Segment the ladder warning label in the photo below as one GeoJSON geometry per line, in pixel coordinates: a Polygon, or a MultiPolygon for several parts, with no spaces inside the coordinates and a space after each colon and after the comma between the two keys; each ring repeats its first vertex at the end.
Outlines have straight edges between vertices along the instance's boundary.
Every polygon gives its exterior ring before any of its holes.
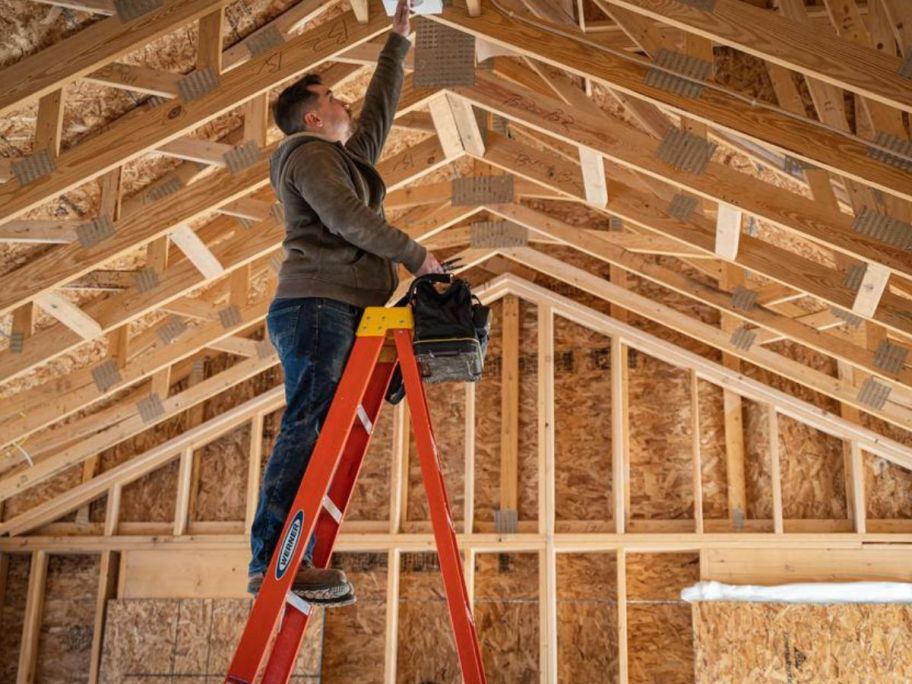
{"type": "Polygon", "coordinates": [[[300,539],[304,517],[303,510],[299,510],[296,514],[287,532],[280,548],[280,553],[276,568],[276,580],[281,579],[287,570],[296,548],[300,539]]]}

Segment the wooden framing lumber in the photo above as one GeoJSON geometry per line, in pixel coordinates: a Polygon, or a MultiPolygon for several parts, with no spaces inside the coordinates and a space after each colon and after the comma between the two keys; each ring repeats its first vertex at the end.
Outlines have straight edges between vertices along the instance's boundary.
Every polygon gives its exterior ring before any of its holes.
{"type": "Polygon", "coordinates": [[[120,558],[120,554],[110,550],[104,550],[101,555],[99,570],[99,582],[96,597],[89,675],[89,684],[99,684],[103,643],[107,604],[109,600],[116,597],[116,591],[120,558]]]}
{"type": "Polygon", "coordinates": [[[718,207],[718,212],[716,226],[716,232],[715,253],[721,257],[729,261],[737,260],[741,231],[741,225],[742,211],[721,202],[718,207]]]}
{"type": "Polygon", "coordinates": [[[48,564],[48,552],[41,550],[35,550],[31,555],[28,583],[16,680],[16,684],[32,684],[35,680],[40,632],[43,614],[48,564]]]}
{"type": "Polygon", "coordinates": [[[170,240],[181,249],[190,262],[199,270],[206,280],[217,278],[225,273],[225,269],[205,244],[189,226],[182,225],[173,230],[169,235],[170,240]]]}
{"type": "Polygon", "coordinates": [[[853,312],[866,318],[874,317],[890,279],[890,270],[876,263],[868,263],[852,307],[853,312]]]}
{"type": "Polygon", "coordinates": [[[519,300],[509,295],[503,301],[501,318],[502,336],[501,393],[500,470],[500,511],[518,511],[519,465],[519,335],[520,322],[519,300]]]}
{"type": "Polygon", "coordinates": [[[86,81],[106,86],[119,88],[148,95],[169,98],[174,98],[178,96],[178,81],[182,78],[181,74],[118,62],[112,62],[89,74],[85,77],[86,81]]]}
{"type": "MultiPolygon", "coordinates": [[[[716,0],[711,13],[679,3],[672,4],[663,0],[610,0],[613,4],[661,22],[704,37],[798,72],[824,81],[882,103],[907,111],[912,111],[912,95],[900,75],[900,59],[845,40],[841,40],[821,31],[808,31],[800,24],[765,10],[752,7],[736,0],[716,0]]],[[[595,0],[600,6],[603,0],[595,0]]]]}
{"type": "MultiPolygon", "coordinates": [[[[269,51],[252,58],[247,63],[220,76],[218,87],[188,102],[136,111],[115,121],[101,133],[60,155],[55,172],[21,187],[17,184],[4,184],[0,191],[0,222],[13,218],[53,197],[160,146],[196,127],[285,81],[325,62],[352,45],[368,40],[388,29],[385,13],[380,12],[366,25],[358,24],[351,13],[346,13],[304,33],[269,51]]],[[[212,2],[195,0],[195,4],[204,5],[211,11],[212,2]]],[[[53,47],[65,45],[66,40],[53,47]]]]}
{"type": "Polygon", "coordinates": [[[100,67],[210,12],[214,6],[226,5],[228,0],[169,0],[166,5],[128,23],[123,23],[118,16],[109,17],[85,27],[77,33],[7,67],[0,74],[0,80],[7,85],[0,94],[0,115],[4,115],[32,99],[42,96],[96,70],[100,67]]]}
{"type": "MultiPolygon", "coordinates": [[[[589,44],[512,21],[486,5],[481,17],[471,19],[459,8],[449,8],[431,19],[472,34],[570,72],[671,109],[677,113],[765,145],[771,145],[787,154],[869,185],[906,200],[912,199],[912,192],[903,171],[872,159],[867,145],[808,120],[782,114],[771,107],[761,106],[718,88],[705,88],[698,100],[645,84],[650,64],[609,53],[594,51],[589,44]]],[[[583,116],[558,105],[538,103],[533,98],[512,103],[526,107],[533,113],[546,111],[556,118],[549,128],[560,130],[575,129],[583,116]]],[[[618,140],[625,136],[618,132],[610,136],[611,143],[636,147],[639,138],[650,138],[632,127],[637,140],[618,140]]],[[[462,86],[451,89],[456,93],[465,96],[476,88],[462,86]]],[[[476,86],[485,86],[490,77],[479,73],[476,86]]],[[[600,149],[584,138],[577,137],[576,142],[600,149]]],[[[481,106],[489,106],[470,98],[481,106]]]]}
{"type": "Polygon", "coordinates": [[[98,322],[86,314],[78,307],[60,294],[53,292],[44,292],[35,297],[35,303],[46,312],[68,327],[85,340],[93,339],[102,334],[102,329],[98,322]]]}

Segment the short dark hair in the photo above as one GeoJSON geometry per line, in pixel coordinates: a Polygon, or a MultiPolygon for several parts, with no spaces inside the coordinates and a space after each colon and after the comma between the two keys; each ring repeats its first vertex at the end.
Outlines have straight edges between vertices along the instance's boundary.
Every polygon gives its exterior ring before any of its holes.
{"type": "Polygon", "coordinates": [[[274,106],[273,112],[275,121],[280,130],[287,135],[293,134],[306,130],[303,118],[306,113],[316,108],[318,95],[309,89],[312,85],[322,85],[322,80],[319,74],[308,74],[281,92],[274,106]]]}

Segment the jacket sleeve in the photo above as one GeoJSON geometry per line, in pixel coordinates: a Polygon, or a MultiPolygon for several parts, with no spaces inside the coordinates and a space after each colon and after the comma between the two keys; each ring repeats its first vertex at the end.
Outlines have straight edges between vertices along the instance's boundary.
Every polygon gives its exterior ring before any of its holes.
{"type": "Polygon", "coordinates": [[[346,149],[376,164],[391,128],[399,100],[404,79],[403,61],[411,45],[408,39],[394,32],[390,32],[388,39],[378,59],[378,63],[366,92],[363,106],[356,131],[346,144],[346,149]]]}
{"type": "Polygon", "coordinates": [[[404,264],[412,274],[420,268],[426,256],[426,248],[389,223],[382,217],[365,205],[356,193],[341,153],[328,144],[312,143],[300,147],[288,161],[290,167],[288,177],[328,230],[352,244],[370,253],[404,264]]]}

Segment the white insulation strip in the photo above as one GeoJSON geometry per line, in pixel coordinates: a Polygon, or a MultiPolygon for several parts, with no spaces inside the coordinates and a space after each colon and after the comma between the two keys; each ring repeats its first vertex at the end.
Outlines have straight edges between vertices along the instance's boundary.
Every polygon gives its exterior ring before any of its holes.
{"type": "Polygon", "coordinates": [[[732,601],[823,604],[861,603],[912,603],[912,583],[888,582],[803,583],[772,586],[732,585],[712,581],[698,583],[681,591],[681,598],[686,602],[707,601],[732,601]]]}

